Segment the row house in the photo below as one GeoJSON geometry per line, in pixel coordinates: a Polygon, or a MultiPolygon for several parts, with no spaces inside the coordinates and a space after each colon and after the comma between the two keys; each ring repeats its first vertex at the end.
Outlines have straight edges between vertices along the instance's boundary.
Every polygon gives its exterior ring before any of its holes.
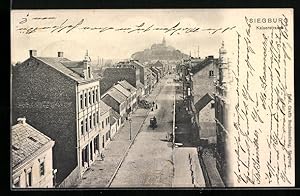
{"type": "Polygon", "coordinates": [[[133,111],[137,109],[137,89],[125,80],[121,80],[123,81],[118,81],[118,85],[119,84],[124,88],[130,92],[131,96],[130,100],[131,106],[131,107],[133,111]]]}
{"type": "Polygon", "coordinates": [[[127,100],[125,95],[124,95],[116,89],[114,88],[110,88],[105,94],[101,96],[101,100],[109,106],[118,113],[121,117],[121,123],[123,124],[125,120],[127,117],[126,109],[127,105],[127,100]]]}
{"type": "Polygon", "coordinates": [[[121,85],[117,83],[111,88],[115,88],[116,89],[123,94],[126,98],[126,114],[128,114],[129,115],[132,111],[131,94],[130,91],[125,88],[121,85]]]}
{"type": "Polygon", "coordinates": [[[111,127],[110,129],[112,137],[119,131],[122,126],[121,117],[117,112],[112,109],[110,112],[110,127],[111,127]]]}
{"type": "Polygon", "coordinates": [[[154,86],[158,81],[158,74],[151,69],[149,67],[149,69],[151,73],[151,78],[152,86],[154,86]]]}
{"type": "Polygon", "coordinates": [[[161,70],[161,76],[164,76],[165,74],[165,70],[166,72],[165,66],[162,62],[158,60],[158,61],[155,62],[152,66],[157,68],[161,70]]]}
{"type": "Polygon", "coordinates": [[[57,170],[56,180],[60,187],[66,187],[72,185],[81,177],[83,173],[92,163],[99,152],[100,144],[99,140],[100,126],[100,91],[99,80],[93,78],[93,74],[90,65],[91,60],[87,53],[82,61],[72,61],[62,56],[64,52],[58,52],[58,57],[43,57],[37,56],[37,50],[30,50],[28,59],[14,67],[12,71],[12,114],[13,120],[20,116],[26,116],[29,123],[45,134],[54,139],[56,143],[53,149],[53,154],[54,166],[57,170]]]}
{"type": "Polygon", "coordinates": [[[141,82],[140,79],[140,70],[136,64],[125,62],[120,62],[117,64],[113,66],[115,67],[108,67],[104,69],[102,77],[100,81],[101,92],[101,96],[102,95],[109,89],[119,81],[125,80],[128,82],[137,89],[137,101],[139,101],[145,93],[144,86],[141,82]]]}
{"type": "Polygon", "coordinates": [[[26,123],[26,118],[18,118],[17,124],[13,125],[11,131],[11,151],[12,159],[11,163],[12,169],[12,188],[53,188],[55,184],[55,174],[56,170],[53,169],[52,149],[55,143],[53,140],[36,129],[32,126],[26,123]]]}
{"type": "Polygon", "coordinates": [[[156,80],[159,81],[161,77],[160,71],[155,67],[150,67],[150,69],[156,76],[156,80]]]}
{"type": "Polygon", "coordinates": [[[114,133],[111,133],[112,129],[111,128],[111,112],[112,108],[106,104],[106,103],[101,100],[100,101],[100,109],[101,107],[100,116],[100,126],[101,124],[100,133],[100,137],[102,141],[101,142],[101,152],[102,152],[109,142],[113,136],[114,133]]]}
{"type": "Polygon", "coordinates": [[[150,71],[146,66],[139,62],[135,60],[131,60],[130,63],[134,64],[139,70],[140,68],[140,81],[144,88],[144,94],[150,94],[150,93],[152,90],[153,86],[151,84],[151,73],[150,71]]]}

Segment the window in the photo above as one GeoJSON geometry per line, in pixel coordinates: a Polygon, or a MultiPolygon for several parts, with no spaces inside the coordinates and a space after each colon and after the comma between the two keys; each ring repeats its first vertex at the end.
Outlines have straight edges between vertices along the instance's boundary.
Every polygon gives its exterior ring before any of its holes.
{"type": "Polygon", "coordinates": [[[80,97],[80,108],[83,109],[83,94],[81,94],[80,97]]]}
{"type": "Polygon", "coordinates": [[[91,97],[91,92],[88,93],[89,99],[89,104],[91,104],[91,100],[92,102],[91,97]]]}
{"type": "Polygon", "coordinates": [[[95,121],[96,123],[95,116],[95,112],[93,115],[93,126],[95,126],[95,121]]]}
{"type": "Polygon", "coordinates": [[[88,119],[86,117],[85,122],[86,133],[87,131],[88,133],[88,119]]]}
{"type": "Polygon", "coordinates": [[[97,110],[96,114],[97,124],[99,123],[99,114],[97,110]]]}
{"type": "Polygon", "coordinates": [[[40,161],[40,176],[44,176],[45,172],[45,165],[43,160],[41,163],[40,161]]]}
{"type": "Polygon", "coordinates": [[[215,106],[215,104],[213,103],[211,103],[211,108],[214,108],[215,106]]]}
{"type": "Polygon", "coordinates": [[[85,107],[87,107],[87,93],[85,93],[85,107]]]}
{"type": "Polygon", "coordinates": [[[209,71],[209,76],[214,76],[214,71],[212,70],[209,71]]]}
{"type": "Polygon", "coordinates": [[[92,116],[90,114],[89,119],[89,128],[92,129],[92,116]]]}
{"type": "Polygon", "coordinates": [[[109,137],[109,133],[107,131],[106,136],[106,141],[108,141],[109,137]]]}
{"type": "Polygon", "coordinates": [[[18,177],[14,179],[13,182],[13,187],[15,188],[20,187],[20,177],[18,177]]]}
{"type": "Polygon", "coordinates": [[[84,123],[82,119],[81,124],[81,135],[85,134],[84,133],[84,123]]]}
{"type": "Polygon", "coordinates": [[[32,171],[30,167],[30,170],[26,171],[26,187],[28,187],[32,186],[32,171]]]}
{"type": "Polygon", "coordinates": [[[98,102],[98,89],[96,89],[95,94],[96,98],[96,102],[98,102]]]}
{"type": "Polygon", "coordinates": [[[92,94],[92,102],[94,105],[95,101],[95,91],[93,89],[92,94]]]}
{"type": "Polygon", "coordinates": [[[102,129],[104,129],[104,121],[102,121],[102,129]]]}

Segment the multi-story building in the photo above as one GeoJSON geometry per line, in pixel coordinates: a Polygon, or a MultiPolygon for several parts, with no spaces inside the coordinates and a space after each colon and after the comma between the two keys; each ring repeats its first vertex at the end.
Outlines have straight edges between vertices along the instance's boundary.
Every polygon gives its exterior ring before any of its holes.
{"type": "Polygon", "coordinates": [[[12,169],[12,188],[50,188],[54,187],[55,183],[55,170],[53,168],[52,149],[55,143],[52,139],[42,133],[27,123],[25,118],[19,118],[17,124],[12,126],[11,135],[11,147],[12,163],[11,161],[12,169]]]}
{"type": "Polygon", "coordinates": [[[227,174],[228,168],[226,149],[227,144],[226,144],[228,136],[228,107],[230,101],[228,97],[228,84],[230,81],[229,62],[226,55],[228,53],[224,47],[224,43],[223,41],[222,46],[219,50],[219,57],[218,61],[219,71],[219,75],[216,87],[215,100],[215,120],[217,125],[216,130],[217,141],[216,158],[217,168],[222,178],[225,185],[229,184],[228,183],[228,178],[227,174]]]}
{"type": "Polygon", "coordinates": [[[37,57],[37,50],[30,50],[30,57],[22,63],[14,67],[12,81],[12,104],[13,119],[20,116],[26,116],[29,123],[45,134],[54,139],[56,143],[53,150],[54,167],[58,170],[56,180],[60,187],[70,186],[74,183],[81,177],[83,172],[91,165],[99,151],[100,115],[100,92],[99,81],[93,78],[88,54],[85,55],[84,60],[80,61],[72,61],[63,57],[63,52],[58,52],[58,57],[37,57]]]}
{"type": "Polygon", "coordinates": [[[194,101],[195,103],[208,93],[212,95],[216,92],[215,86],[216,80],[217,82],[218,71],[217,58],[216,60],[213,56],[209,56],[204,59],[203,60],[198,62],[198,61],[191,63],[192,64],[191,69],[193,84],[193,88],[198,90],[194,90],[194,101]]]}

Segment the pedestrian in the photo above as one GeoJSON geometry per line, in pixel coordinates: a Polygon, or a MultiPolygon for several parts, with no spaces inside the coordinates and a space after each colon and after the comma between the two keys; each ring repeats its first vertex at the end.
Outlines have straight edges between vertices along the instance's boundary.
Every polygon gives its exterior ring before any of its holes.
{"type": "Polygon", "coordinates": [[[105,157],[102,151],[100,154],[100,156],[102,161],[103,161],[105,157]]]}

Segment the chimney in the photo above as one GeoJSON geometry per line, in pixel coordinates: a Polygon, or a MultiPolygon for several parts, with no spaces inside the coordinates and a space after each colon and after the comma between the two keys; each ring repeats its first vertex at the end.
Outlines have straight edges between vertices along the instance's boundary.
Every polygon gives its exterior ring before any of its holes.
{"type": "Polygon", "coordinates": [[[37,55],[37,50],[29,50],[29,53],[30,57],[36,57],[37,55]]]}
{"type": "Polygon", "coordinates": [[[26,118],[24,117],[22,118],[18,118],[17,121],[18,124],[25,124],[26,122],[26,118]]]}
{"type": "Polygon", "coordinates": [[[58,57],[63,57],[63,52],[58,52],[58,57]]]}

